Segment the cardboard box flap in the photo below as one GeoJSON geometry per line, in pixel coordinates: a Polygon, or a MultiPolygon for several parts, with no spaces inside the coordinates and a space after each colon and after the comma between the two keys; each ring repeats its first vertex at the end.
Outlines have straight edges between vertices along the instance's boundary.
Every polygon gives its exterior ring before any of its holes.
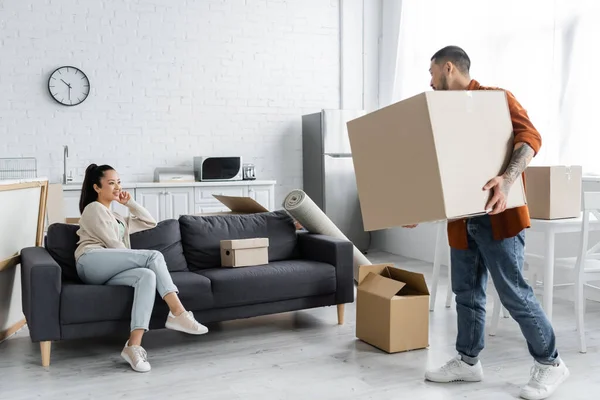
{"type": "Polygon", "coordinates": [[[406,284],[402,282],[377,274],[373,272],[369,272],[360,285],[359,289],[373,294],[386,299],[390,299],[399,293],[406,284]]]}
{"type": "Polygon", "coordinates": [[[375,264],[371,265],[361,265],[359,268],[358,285],[360,285],[362,281],[366,278],[369,273],[372,272],[376,274],[381,275],[384,270],[389,267],[393,267],[393,265],[391,264],[375,264]]]}
{"type": "Polygon", "coordinates": [[[408,271],[396,268],[389,268],[388,272],[391,278],[392,279],[403,282],[406,284],[398,295],[428,295],[430,294],[423,274],[408,271]]]}
{"type": "Polygon", "coordinates": [[[229,250],[239,249],[260,248],[264,247],[268,247],[269,243],[269,238],[248,238],[250,239],[226,240],[221,240],[221,248],[229,250]]]}
{"type": "Polygon", "coordinates": [[[213,194],[213,196],[223,204],[229,208],[232,212],[248,214],[253,213],[268,212],[268,210],[252,198],[248,197],[229,196],[221,195],[217,195],[213,194]]]}

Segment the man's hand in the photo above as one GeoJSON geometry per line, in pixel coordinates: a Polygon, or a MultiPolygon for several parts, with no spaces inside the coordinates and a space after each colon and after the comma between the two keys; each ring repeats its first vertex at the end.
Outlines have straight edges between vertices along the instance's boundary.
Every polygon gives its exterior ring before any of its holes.
{"type": "Polygon", "coordinates": [[[485,210],[489,212],[490,215],[498,214],[505,211],[507,203],[507,198],[508,194],[511,184],[502,176],[497,176],[489,181],[483,188],[483,190],[493,190],[493,194],[492,196],[486,205],[485,210]]]}
{"type": "Polygon", "coordinates": [[[524,172],[534,155],[534,150],[526,143],[520,142],[515,145],[511,159],[503,175],[491,179],[483,188],[483,190],[493,190],[493,194],[487,204],[485,209],[492,215],[498,214],[506,210],[507,198],[510,188],[519,176],[524,172]]]}
{"type": "Polygon", "coordinates": [[[412,224],[410,225],[404,225],[401,227],[406,228],[407,228],[411,229],[416,227],[419,225],[417,224],[412,224]]]}

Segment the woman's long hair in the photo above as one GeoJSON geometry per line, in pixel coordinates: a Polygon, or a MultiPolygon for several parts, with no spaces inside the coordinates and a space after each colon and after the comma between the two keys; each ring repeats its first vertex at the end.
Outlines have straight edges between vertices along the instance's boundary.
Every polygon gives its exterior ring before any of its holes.
{"type": "Polygon", "coordinates": [[[94,184],[101,188],[101,179],[104,175],[104,172],[110,170],[114,170],[111,166],[107,165],[103,165],[99,166],[95,164],[90,164],[86,169],[82,187],[79,205],[80,213],[84,213],[83,212],[86,206],[93,202],[97,200],[98,194],[94,189],[94,184]]]}

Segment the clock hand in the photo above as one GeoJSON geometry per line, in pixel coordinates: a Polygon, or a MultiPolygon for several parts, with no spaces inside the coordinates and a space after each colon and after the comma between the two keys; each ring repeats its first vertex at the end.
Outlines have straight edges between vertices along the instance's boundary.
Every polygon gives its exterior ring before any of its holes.
{"type": "Polygon", "coordinates": [[[67,85],[69,87],[71,86],[61,78],[61,81],[67,85]]]}

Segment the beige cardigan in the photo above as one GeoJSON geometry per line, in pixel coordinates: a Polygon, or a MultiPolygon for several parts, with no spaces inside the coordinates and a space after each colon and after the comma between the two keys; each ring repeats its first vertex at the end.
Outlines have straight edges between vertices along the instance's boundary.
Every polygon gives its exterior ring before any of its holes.
{"type": "Polygon", "coordinates": [[[125,218],[106,207],[99,202],[95,201],[86,206],[79,221],[80,229],[76,232],[80,238],[75,254],[76,261],[86,250],[94,248],[127,249],[131,248],[130,243],[129,234],[149,229],[156,227],[157,223],[147,210],[136,202],[131,198],[126,205],[130,212],[129,216],[125,218]],[[121,221],[125,227],[124,241],[119,240],[119,231],[117,219],[121,221]]]}

